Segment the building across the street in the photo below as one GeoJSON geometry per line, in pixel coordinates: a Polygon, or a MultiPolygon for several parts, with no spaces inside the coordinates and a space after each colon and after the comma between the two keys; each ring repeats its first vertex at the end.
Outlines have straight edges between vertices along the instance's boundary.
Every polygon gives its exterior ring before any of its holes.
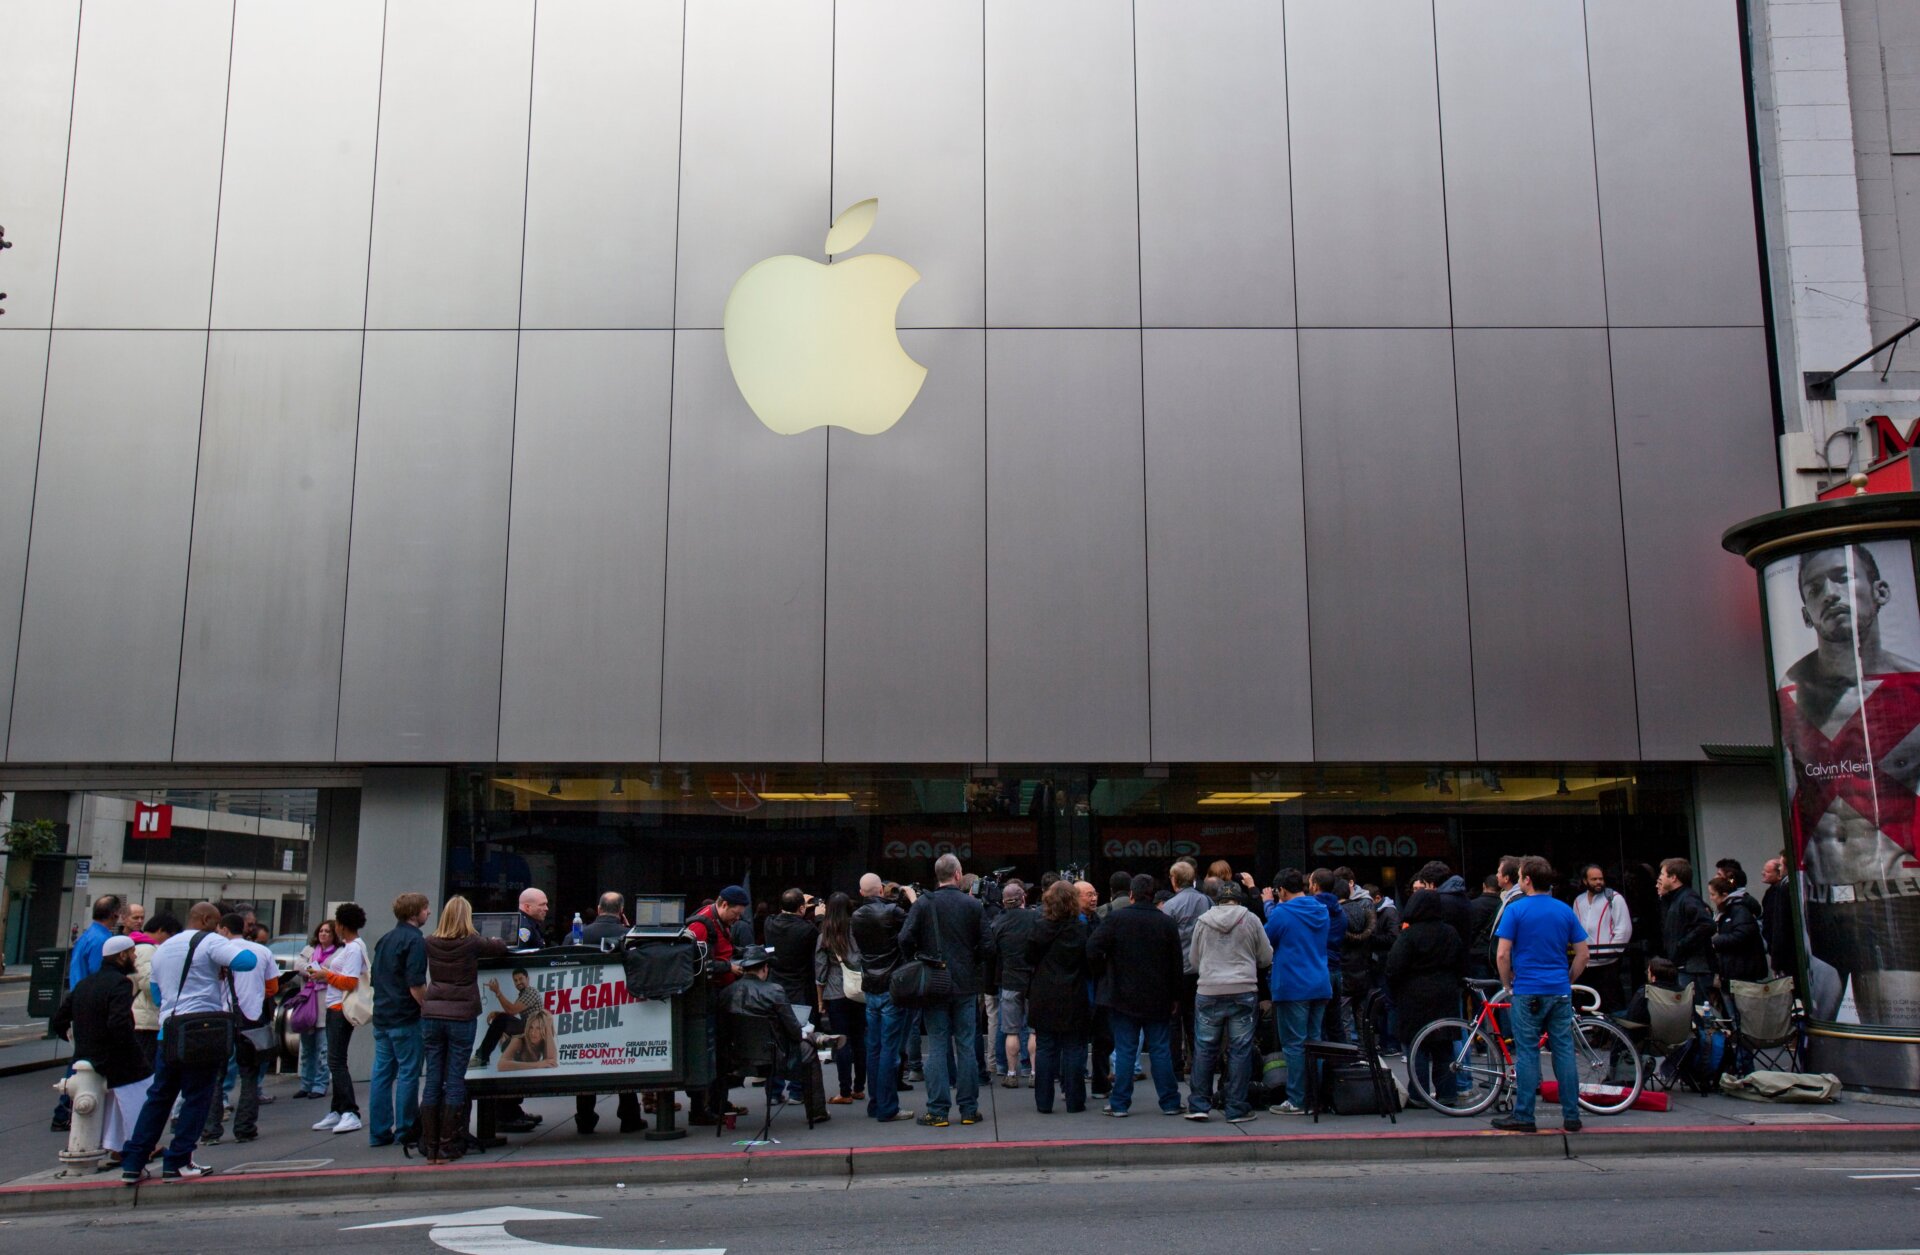
{"type": "Polygon", "coordinates": [[[296,931],[343,900],[459,892],[499,910],[526,884],[544,888],[564,921],[604,890],[710,898],[724,884],[848,891],[861,871],[924,881],[952,849],[970,869],[1164,874],[1176,854],[1262,878],[1282,867],[1347,865],[1389,893],[1437,857],[1477,885],[1502,854],[1601,864],[1651,928],[1660,860],[1736,856],[1757,876],[1784,841],[1760,611],[1752,576],[1720,533],[1738,520],[1799,500],[1854,468],[1799,399],[1799,373],[1842,364],[1879,329],[1866,278],[1831,288],[1845,313],[1804,333],[1854,168],[1803,176],[1802,64],[1824,65],[1823,38],[1773,24],[1873,6],[1735,0],[71,0],[13,6],[0,44],[0,817],[54,817],[66,839],[30,875],[12,872],[9,962],[85,919],[78,862],[148,898],[244,893],[296,931]],[[144,850],[127,826],[138,803],[170,807],[174,863],[144,850]]]}

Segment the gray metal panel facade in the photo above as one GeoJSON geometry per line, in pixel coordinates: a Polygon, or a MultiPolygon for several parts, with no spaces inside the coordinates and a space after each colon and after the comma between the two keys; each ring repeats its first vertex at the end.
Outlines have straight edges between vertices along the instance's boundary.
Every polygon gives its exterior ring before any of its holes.
{"type": "Polygon", "coordinates": [[[206,332],[56,332],[50,355],[8,754],[12,761],[166,761],[172,748],[206,332]]]}
{"type": "Polygon", "coordinates": [[[1449,319],[1447,252],[1431,0],[1292,0],[1285,7],[1296,281],[1299,325],[1325,327],[1445,327],[1449,319]]]}
{"type": "Polygon", "coordinates": [[[6,724],[11,705],[14,671],[31,521],[49,333],[43,330],[10,330],[0,333],[0,759],[5,757],[6,724]]]}
{"type": "Polygon", "coordinates": [[[526,327],[581,328],[666,328],[672,325],[676,217],[677,213],[683,0],[572,0],[538,6],[526,212],[526,280],[521,319],[526,327]]]}
{"type": "Polygon", "coordinates": [[[1697,759],[1702,743],[1768,743],[1772,737],[1754,576],[1745,563],[1722,551],[1717,539],[1728,524],[1780,506],[1774,450],[1751,435],[1770,413],[1765,334],[1758,328],[1614,330],[1611,348],[1642,753],[1650,759],[1697,759]],[[1676,453],[1683,445],[1714,452],[1710,468],[1676,453]]]}
{"type": "Polygon", "coordinates": [[[671,760],[812,761],[820,758],[822,739],[827,434],[822,428],[787,437],[771,432],[752,414],[732,381],[718,330],[676,334],[669,496],[661,754],[671,760]]]}
{"type": "MultiPolygon", "coordinates": [[[[353,764],[525,759],[1295,759],[1439,761],[1577,750],[1697,759],[1699,743],[1764,736],[1752,582],[1715,549],[1721,527],[1777,500],[1759,333],[1692,340],[1667,328],[1760,321],[1736,17],[1725,0],[1218,0],[923,0],[406,0],[240,0],[173,0],[55,0],[12,6],[0,45],[0,219],[20,246],[0,256],[9,337],[53,324],[136,329],[123,337],[59,340],[38,494],[0,483],[0,511],[36,509],[31,535],[0,517],[0,622],[26,609],[19,661],[0,627],[11,750],[59,763],[317,754],[353,764]],[[915,406],[887,434],[772,436],[740,401],[715,329],[735,279],[768,255],[818,256],[832,215],[869,195],[882,209],[862,252],[899,255],[924,275],[899,308],[904,342],[933,369],[915,406]],[[335,472],[344,350],[372,321],[354,412],[349,574],[340,576],[335,472]],[[1619,476],[1603,455],[1593,343],[1612,321],[1619,476]],[[1573,659],[1593,716],[1578,726],[1523,691],[1573,659]],[[1633,653],[1620,650],[1623,593],[1564,568],[1624,548],[1633,653]],[[319,649],[345,657],[330,743],[319,649]],[[171,605],[173,619],[120,613],[125,601],[171,605]],[[287,339],[201,338],[207,326],[287,339]]],[[[41,419],[31,341],[5,339],[5,477],[26,474],[41,419]]]]}
{"type": "Polygon", "coordinates": [[[366,324],[377,328],[509,329],[518,323],[533,37],[533,0],[409,0],[388,4],[366,324]]]}
{"type": "Polygon", "coordinates": [[[347,592],[337,754],[347,760],[410,762],[492,758],[497,738],[515,371],[515,332],[376,332],[366,335],[347,592]]]}
{"type": "Polygon", "coordinates": [[[257,761],[323,762],[332,757],[335,739],[354,476],[354,438],[359,403],[361,334],[356,331],[215,332],[208,358],[173,758],[182,762],[257,761]]]}
{"type": "Polygon", "coordinates": [[[1313,757],[1313,730],[1296,341],[1291,330],[1154,330],[1145,339],[1146,486],[1151,619],[1153,749],[1163,760],[1257,759],[1295,762],[1313,757]]]}
{"type": "Polygon", "coordinates": [[[1604,326],[1606,314],[1582,0],[1439,0],[1435,7],[1451,283],[1455,324],[1462,326],[1604,326]]]}
{"type": "Polygon", "coordinates": [[[1607,337],[1605,330],[1460,330],[1454,333],[1479,756],[1491,760],[1631,760],[1639,757],[1633,670],[1607,337]]]}
{"type": "Polygon", "coordinates": [[[0,134],[0,220],[17,246],[5,258],[6,321],[14,327],[47,327],[50,322],[67,159],[78,28],[78,0],[35,0],[6,9],[6,38],[0,41],[0,117],[7,121],[0,134]]]}
{"type": "Polygon", "coordinates": [[[526,332],[522,338],[515,429],[499,752],[502,758],[557,761],[655,759],[659,744],[660,654],[667,504],[667,461],[672,355],[671,332],[526,332]]]}
{"type": "Polygon", "coordinates": [[[1459,456],[1450,333],[1442,330],[1301,331],[1299,339],[1316,758],[1328,760],[1470,759],[1475,755],[1475,732],[1459,456]]]}
{"type": "Polygon", "coordinates": [[[688,6],[682,111],[676,326],[717,329],[733,282],[754,263],[772,255],[793,254],[820,260],[827,228],[840,207],[831,207],[833,56],[831,0],[710,0],[688,6]]]}
{"type": "Polygon", "coordinates": [[[1265,0],[1237,0],[1199,5],[1180,0],[1144,0],[1136,6],[1137,32],[1141,255],[1143,319],[1150,326],[1287,327],[1294,323],[1294,305],[1284,26],[1281,6],[1265,0]]]}
{"type": "Polygon", "coordinates": [[[1101,330],[991,331],[987,336],[988,748],[993,758],[1142,761],[1151,758],[1140,333],[1101,330]]]}
{"type": "Polygon", "coordinates": [[[73,100],[65,202],[60,227],[55,326],[102,328],[206,328],[226,101],[232,0],[96,0],[83,6],[73,100]]]}
{"type": "Polygon", "coordinates": [[[1134,36],[1128,7],[1101,0],[986,0],[987,317],[990,326],[1136,326],[1139,322],[1139,256],[1134,109],[1134,36]]]}
{"type": "Polygon", "coordinates": [[[369,212],[380,96],[384,4],[379,0],[346,0],[331,4],[247,3],[235,8],[233,72],[227,117],[212,317],[216,328],[360,328],[365,313],[369,212]]]}
{"type": "Polygon", "coordinates": [[[984,332],[976,330],[914,330],[901,337],[908,352],[930,370],[920,398],[899,424],[878,437],[837,430],[829,439],[828,482],[825,757],[829,761],[975,762],[986,758],[986,414],[984,332]]]}
{"type": "Polygon", "coordinates": [[[983,12],[982,0],[923,0],[908,6],[893,0],[840,0],[835,8],[834,125],[832,144],[834,213],[870,196],[880,199],[880,213],[872,234],[859,250],[900,255],[924,276],[901,303],[902,327],[982,327],[985,305],[983,12]]]}
{"type": "Polygon", "coordinates": [[[1593,112],[1610,313],[1615,326],[1759,326],[1762,320],[1740,51],[1735,6],[1713,0],[1606,0],[1587,5],[1593,112]]]}

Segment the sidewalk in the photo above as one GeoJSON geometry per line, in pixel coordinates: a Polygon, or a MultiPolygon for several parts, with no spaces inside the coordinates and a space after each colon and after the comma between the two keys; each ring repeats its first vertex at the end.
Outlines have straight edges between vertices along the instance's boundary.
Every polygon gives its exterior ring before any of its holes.
{"type": "MultiPolygon", "coordinates": [[[[753,1177],[822,1177],[930,1172],[1292,1161],[1588,1157],[1600,1154],[1920,1151],[1920,1103],[1855,1095],[1828,1107],[1782,1107],[1725,1097],[1675,1096],[1673,1111],[1588,1119],[1586,1133],[1562,1135],[1552,1106],[1542,1103],[1543,1132],[1532,1136],[1493,1134],[1484,1119],[1454,1119],[1424,1111],[1404,1111],[1396,1124],[1375,1116],[1284,1117],[1265,1113],[1244,1127],[1164,1117],[1156,1111],[1150,1081],[1136,1089],[1134,1113],[1124,1121],[1101,1116],[1095,1101],[1085,1114],[1038,1114],[1031,1089],[982,1091],[982,1124],[936,1130],[908,1124],[881,1126],[863,1117],[861,1104],[830,1108],[833,1120],[809,1132],[798,1109],[790,1106],[775,1119],[775,1146],[747,1148],[760,1119],[717,1138],[712,1129],[693,1129],[680,1141],[646,1141],[641,1133],[619,1135],[611,1096],[602,1097],[600,1131],[589,1137],[575,1131],[571,1098],[529,1099],[525,1108],[545,1118],[539,1129],[451,1167],[431,1168],[393,1148],[370,1149],[364,1133],[335,1136],[308,1128],[326,1112],[326,1103],[292,1100],[293,1077],[271,1078],[257,1142],[203,1147],[196,1157],[220,1172],[206,1181],[123,1188],[111,1173],[73,1182],[55,1175],[64,1137],[48,1131],[56,1072],[0,1078],[0,1214],[165,1200],[171,1205],[318,1196],[601,1182],[656,1183],[753,1177]]],[[[738,1090],[735,1100],[759,1110],[762,1090],[738,1090]]],[[[924,1102],[924,1086],[902,1099],[916,1109],[924,1102]]]]}

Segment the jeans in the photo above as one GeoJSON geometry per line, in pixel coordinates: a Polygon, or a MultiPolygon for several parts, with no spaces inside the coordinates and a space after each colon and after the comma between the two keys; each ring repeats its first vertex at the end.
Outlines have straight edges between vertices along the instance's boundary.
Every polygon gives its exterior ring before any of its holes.
{"type": "Polygon", "coordinates": [[[239,1066],[239,1095],[233,1116],[233,1130],[237,1138],[248,1141],[256,1136],[261,1088],[271,1060],[245,1039],[237,1039],[235,1056],[239,1066]]]}
{"type": "Polygon", "coordinates": [[[923,1017],[929,1035],[929,1056],[925,1064],[928,1114],[943,1118],[949,1113],[951,1102],[957,1101],[962,1116],[977,1114],[979,1078],[976,1050],[978,999],[976,995],[965,995],[923,1008],[923,1017]],[[958,1076],[950,1076],[950,1070],[956,1070],[958,1076]]]}
{"type": "Polygon", "coordinates": [[[458,1107],[466,1101],[465,1073],[475,1034],[475,1022],[471,1020],[422,1019],[422,1069],[423,1085],[421,1105],[429,1108],[437,1106],[458,1107]]]}
{"type": "Polygon", "coordinates": [[[1540,1053],[1537,1046],[1542,1031],[1546,1033],[1564,1121],[1579,1121],[1579,1076],[1574,1047],[1571,999],[1566,995],[1514,994],[1512,1001],[1516,1090],[1513,1115],[1518,1120],[1533,1122],[1540,1080],[1540,1053]]]}
{"type": "Polygon", "coordinates": [[[1343,973],[1338,967],[1330,969],[1331,996],[1323,1008],[1320,1025],[1321,1039],[1331,1042],[1342,1043],[1348,1041],[1343,1025],[1342,1009],[1346,1003],[1343,994],[1343,973]]]}
{"type": "Polygon", "coordinates": [[[1131,1103],[1135,1071],[1143,1034],[1160,1108],[1164,1113],[1181,1111],[1181,1099],[1171,1055],[1171,1022],[1167,1020],[1140,1020],[1110,1008],[1109,1014],[1116,1045],[1116,1061],[1109,1102],[1109,1108],[1121,1112],[1128,1112],[1131,1103]]]}
{"type": "Polygon", "coordinates": [[[348,1048],[353,1030],[339,1007],[328,1009],[326,1016],[326,1031],[333,1096],[331,1110],[336,1113],[358,1113],[358,1106],[352,1080],[349,1073],[348,1048]]]}
{"type": "Polygon", "coordinates": [[[862,1005],[849,999],[829,999],[825,1004],[830,1031],[848,1038],[845,1047],[833,1051],[840,1096],[847,1096],[866,1089],[868,1066],[866,1039],[866,1012],[862,1005]]]}
{"type": "Polygon", "coordinates": [[[369,1129],[370,1140],[379,1140],[396,1135],[407,1138],[418,1118],[418,1085],[422,1060],[422,1032],[420,1020],[391,1026],[371,1026],[374,1037],[374,1063],[370,1082],[369,1129]]]}
{"type": "Polygon", "coordinates": [[[889,1119],[900,1110],[897,1088],[900,1072],[901,1040],[906,1024],[905,1009],[894,1006],[888,993],[869,990],[866,1005],[867,1026],[866,1039],[868,1087],[867,1114],[878,1119],[889,1119]]]}
{"type": "Polygon", "coordinates": [[[300,1035],[299,1076],[301,1090],[311,1095],[320,1096],[329,1091],[324,1028],[317,1028],[300,1035]]]}
{"type": "Polygon", "coordinates": [[[1225,1073],[1224,1106],[1229,1119],[1243,1116],[1251,1110],[1247,1095],[1250,1079],[1257,996],[1250,993],[1218,996],[1196,995],[1196,1041],[1189,1081],[1188,1109],[1204,1113],[1211,1109],[1212,1073],[1221,1055],[1223,1037],[1225,1044],[1225,1073]]]}
{"type": "Polygon", "coordinates": [[[1451,1103],[1458,1097],[1459,1079],[1452,1069],[1452,1065],[1462,1045],[1457,1032],[1452,1040],[1440,1042],[1438,1033],[1425,1042],[1419,1055],[1408,1060],[1426,1091],[1441,1103],[1451,1103]]]}
{"type": "Polygon", "coordinates": [[[1283,1001],[1275,1004],[1277,1025],[1287,1068],[1287,1101],[1304,1111],[1308,1103],[1309,1089],[1304,1045],[1311,1033],[1323,1024],[1325,1013],[1332,1000],[1312,1000],[1308,1001],[1283,1001]]]}
{"type": "Polygon", "coordinates": [[[156,1060],[156,1069],[133,1133],[123,1149],[122,1172],[139,1172],[150,1159],[164,1130],[176,1097],[181,1100],[181,1113],[163,1160],[164,1168],[177,1170],[190,1162],[219,1082],[225,1070],[225,1063],[197,1068],[183,1068],[167,1063],[163,1056],[156,1060]]]}
{"type": "Polygon", "coordinates": [[[1057,1079],[1065,1093],[1065,1110],[1069,1113],[1084,1112],[1086,1099],[1086,1074],[1088,1039],[1085,1033],[1055,1033],[1044,1030],[1035,1030],[1037,1052],[1033,1060],[1035,1105],[1038,1112],[1049,1113],[1053,1110],[1054,1087],[1057,1079]]]}

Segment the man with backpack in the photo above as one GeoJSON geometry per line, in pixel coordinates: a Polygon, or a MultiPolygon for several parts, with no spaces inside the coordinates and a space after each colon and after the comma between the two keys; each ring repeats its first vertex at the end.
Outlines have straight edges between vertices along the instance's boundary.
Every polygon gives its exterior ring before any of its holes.
{"type": "Polygon", "coordinates": [[[159,1008],[161,1035],[155,1073],[133,1133],[122,1153],[122,1183],[134,1187],[149,1176],[146,1169],[177,1097],[182,1103],[181,1115],[163,1159],[164,1179],[189,1179],[208,1175],[211,1170],[192,1161],[215,1089],[225,1069],[233,1042],[231,972],[251,972],[260,961],[252,948],[213,932],[221,917],[215,905],[203,901],[191,908],[187,927],[156,950],[152,965],[152,995],[159,1008]]]}

